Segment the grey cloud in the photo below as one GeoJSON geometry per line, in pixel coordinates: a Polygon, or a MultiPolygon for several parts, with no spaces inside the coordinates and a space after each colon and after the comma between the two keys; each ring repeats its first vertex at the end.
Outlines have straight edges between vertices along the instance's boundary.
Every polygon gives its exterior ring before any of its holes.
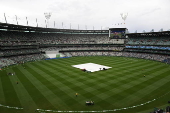
{"type": "Polygon", "coordinates": [[[45,22],[44,12],[53,12],[49,22],[52,28],[55,20],[57,27],[61,27],[63,21],[65,28],[69,28],[71,22],[72,28],[77,29],[78,23],[82,29],[85,29],[85,25],[87,25],[88,29],[92,29],[94,25],[95,29],[101,29],[101,27],[121,27],[114,24],[122,23],[123,21],[121,18],[120,13],[128,12],[128,16],[126,20],[126,27],[131,31],[141,31],[145,30],[148,31],[152,29],[159,30],[161,27],[165,30],[170,29],[170,22],[169,24],[170,16],[170,10],[169,3],[170,5],[170,0],[0,0],[0,22],[4,22],[3,14],[5,13],[11,17],[11,21],[16,14],[20,18],[19,23],[25,23],[25,17],[28,17],[30,23],[35,23],[35,19],[37,18],[40,25],[45,26],[45,22]]]}

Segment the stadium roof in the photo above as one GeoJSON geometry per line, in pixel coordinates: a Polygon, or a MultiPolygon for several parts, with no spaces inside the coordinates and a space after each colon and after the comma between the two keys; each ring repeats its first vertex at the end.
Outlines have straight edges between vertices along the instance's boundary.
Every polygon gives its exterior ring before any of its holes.
{"type": "Polygon", "coordinates": [[[26,26],[19,25],[4,23],[0,23],[0,30],[7,31],[11,31],[26,32],[48,32],[53,33],[51,32],[65,33],[63,32],[67,33],[65,32],[74,33],[109,33],[109,30],[84,30],[68,29],[63,29],[47,28],[38,27],[26,26]]]}
{"type": "Polygon", "coordinates": [[[126,35],[130,37],[152,37],[157,36],[155,37],[162,36],[160,37],[167,36],[169,37],[170,35],[170,31],[164,31],[160,32],[153,32],[139,33],[127,33],[126,35]]]}
{"type": "Polygon", "coordinates": [[[109,28],[109,30],[113,30],[118,31],[126,30],[128,28],[109,28]]]}

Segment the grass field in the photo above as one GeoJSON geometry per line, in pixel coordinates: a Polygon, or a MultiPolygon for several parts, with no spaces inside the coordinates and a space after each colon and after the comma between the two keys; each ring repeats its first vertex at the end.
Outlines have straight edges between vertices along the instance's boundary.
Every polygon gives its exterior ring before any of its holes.
{"type": "Polygon", "coordinates": [[[96,56],[89,57],[76,57],[59,59],[51,60],[47,60],[32,62],[25,63],[24,65],[16,65],[6,68],[0,72],[0,113],[32,113],[39,109],[37,112],[45,113],[49,113],[61,111],[66,111],[64,112],[72,111],[76,112],[87,111],[103,112],[104,111],[108,112],[121,113],[147,113],[153,111],[153,107],[164,108],[168,105],[168,101],[170,96],[169,92],[170,88],[170,66],[166,64],[154,61],[140,59],[120,57],[96,56]],[[90,63],[90,62],[107,66],[112,67],[111,69],[104,71],[100,71],[92,73],[87,73],[80,70],[71,66],[74,65],[86,63],[90,63]],[[96,104],[89,106],[85,106],[85,101],[89,100],[93,100],[96,104]],[[6,74],[10,72],[15,72],[16,75],[12,76],[6,74]],[[75,96],[75,93],[78,93],[78,97],[75,96]]]}

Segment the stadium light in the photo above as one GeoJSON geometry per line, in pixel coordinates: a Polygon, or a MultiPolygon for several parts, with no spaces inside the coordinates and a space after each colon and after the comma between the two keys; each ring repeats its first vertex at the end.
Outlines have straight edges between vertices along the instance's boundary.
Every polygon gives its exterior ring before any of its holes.
{"type": "Polygon", "coordinates": [[[37,28],[38,26],[38,22],[36,17],[37,28]]]}
{"type": "Polygon", "coordinates": [[[47,21],[47,23],[46,27],[49,27],[49,20],[52,14],[53,13],[46,13],[48,12],[44,13],[44,15],[47,21]]]}
{"type": "Polygon", "coordinates": [[[124,20],[124,25],[127,18],[128,14],[128,13],[122,13],[120,14],[123,20],[124,20]]]}
{"type": "Polygon", "coordinates": [[[5,21],[7,24],[7,21],[5,13],[4,14],[5,21]]]}
{"type": "Polygon", "coordinates": [[[18,22],[17,15],[15,15],[16,17],[16,21],[18,26],[18,22]]]}
{"type": "Polygon", "coordinates": [[[128,13],[122,13],[120,14],[123,20],[125,21],[128,15],[128,13]]]}
{"type": "Polygon", "coordinates": [[[27,25],[28,27],[28,20],[26,16],[27,25]]]}

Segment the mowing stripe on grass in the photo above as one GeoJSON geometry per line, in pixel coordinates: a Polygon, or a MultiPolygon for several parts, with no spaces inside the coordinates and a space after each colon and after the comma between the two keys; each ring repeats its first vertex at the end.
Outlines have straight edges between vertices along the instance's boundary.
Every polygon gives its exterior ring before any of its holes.
{"type": "Polygon", "coordinates": [[[19,76],[18,77],[23,84],[25,88],[30,95],[32,95],[32,98],[33,100],[39,108],[46,108],[55,109],[55,107],[48,101],[52,100],[50,99],[43,94],[46,93],[41,91],[41,90],[45,91],[45,90],[42,85],[43,84],[39,84],[39,80],[35,79],[31,74],[31,73],[21,67],[18,67],[17,71],[19,72],[19,76]]]}
{"type": "MultiPolygon", "coordinates": [[[[132,94],[134,95],[130,95],[125,98],[124,98],[121,100],[119,100],[120,103],[123,102],[127,103],[129,99],[130,100],[134,100],[139,102],[139,101],[142,97],[146,97],[146,95],[148,95],[152,92],[158,88],[162,86],[168,82],[169,82],[170,76],[165,76],[167,77],[160,78],[159,81],[156,81],[152,83],[148,84],[146,82],[148,81],[138,84],[141,85],[146,83],[148,85],[145,87],[141,88],[136,92],[132,94]]],[[[128,88],[127,91],[129,90],[128,88]]]]}
{"type": "MultiPolygon", "coordinates": [[[[68,88],[69,88],[69,91],[70,91],[71,86],[73,89],[74,86],[74,90],[76,87],[76,90],[78,87],[79,91],[78,90],[77,91],[81,93],[81,100],[78,100],[82,103],[80,104],[84,106],[84,102],[87,100],[89,100],[89,97],[86,96],[89,96],[94,97],[94,95],[86,90],[85,92],[83,87],[91,87],[89,86],[82,86],[84,85],[80,82],[76,81],[71,84],[75,83],[73,84],[75,85],[70,85],[72,86],[69,85],[69,87],[66,85],[68,84],[63,85],[65,84],[62,85],[62,90],[65,92],[67,92],[68,88]],[[85,95],[84,94],[88,93],[87,92],[89,93],[86,95],[85,95]],[[66,86],[67,86],[67,88],[65,88],[66,86]],[[85,96],[84,98],[83,95],[84,95],[85,96]],[[85,93],[83,93],[84,91],[85,93]]],[[[51,67],[49,65],[47,64],[41,65],[43,64],[39,65],[39,66],[43,67],[43,66],[47,66],[48,65],[48,67],[44,67],[43,69],[44,70],[48,70],[49,72],[51,67]]],[[[68,93],[69,95],[73,95],[76,91],[71,91],[71,93],[72,94],[68,93]]],[[[61,77],[65,76],[64,77],[67,75],[60,75],[60,77],[63,76],[61,77]]],[[[70,80],[69,77],[68,80],[70,80]]],[[[100,98],[96,99],[99,100],[99,99],[100,98]]],[[[78,103],[74,104],[77,105],[77,104],[78,103]]],[[[78,107],[80,105],[79,103],[78,107]]],[[[51,73],[50,75],[52,75],[51,73]]],[[[96,106],[97,108],[97,105],[96,106]]]]}
{"type": "MultiPolygon", "coordinates": [[[[144,110],[144,108],[149,109],[153,106],[160,106],[164,104],[163,102],[169,97],[167,96],[161,95],[167,92],[165,91],[169,89],[169,82],[168,80],[169,66],[162,63],[148,60],[140,59],[119,57],[97,56],[93,56],[89,57],[73,57],[69,59],[62,59],[43,61],[31,63],[25,63],[26,69],[24,69],[20,66],[18,66],[16,72],[19,73],[19,79],[22,83],[27,91],[33,99],[33,101],[39,101],[35,98],[41,98],[42,96],[48,100],[48,96],[53,97],[57,102],[50,101],[49,103],[54,103],[50,106],[40,105],[44,103],[35,104],[40,108],[37,109],[53,109],[54,104],[60,108],[56,110],[63,110],[63,112],[69,111],[81,111],[85,110],[90,112],[94,111],[107,109],[111,112],[115,109],[119,109],[114,113],[119,113],[126,112],[131,113],[144,110]],[[100,71],[93,73],[85,73],[78,69],[71,66],[77,64],[87,63],[92,62],[98,64],[106,65],[112,67],[112,68],[106,71],[100,71]],[[94,106],[85,106],[85,101],[90,100],[96,101],[94,106]],[[157,96],[161,100],[162,96],[165,97],[164,101],[159,101],[156,99],[153,103],[152,100],[157,96]],[[38,94],[32,93],[32,87],[36,87],[34,89],[38,94]],[[77,99],[75,96],[76,91],[80,94],[77,99]],[[146,102],[151,99],[151,104],[146,102]],[[20,69],[24,70],[21,74],[20,69]],[[147,77],[143,77],[144,74],[147,77]],[[157,101],[160,104],[156,104],[157,101]],[[131,106],[133,108],[127,108],[131,106]],[[28,84],[32,84],[31,86],[28,84]],[[41,96],[39,96],[41,92],[41,96]],[[60,104],[60,106],[57,105],[60,104]]],[[[23,105],[21,101],[22,107],[23,105]]]]}
{"type": "Polygon", "coordinates": [[[49,67],[45,67],[45,68],[41,70],[40,67],[36,66],[37,67],[33,66],[36,65],[35,63],[34,65],[28,65],[28,68],[32,71],[30,71],[33,76],[38,79],[39,79],[42,84],[48,88],[49,89],[45,91],[48,92],[49,92],[48,96],[51,96],[49,97],[53,98],[54,101],[51,101],[53,105],[58,106],[58,108],[62,108],[63,103],[64,104],[67,110],[68,108],[69,110],[69,106],[68,106],[64,103],[62,102],[65,102],[61,100],[59,96],[61,96],[67,93],[65,92],[64,92],[59,88],[61,87],[57,87],[57,86],[59,82],[60,81],[55,80],[53,77],[49,76],[54,73],[48,73],[47,75],[47,70],[43,70],[49,67]],[[56,89],[59,90],[61,91],[57,91],[59,94],[56,93],[56,89]],[[53,93],[49,93],[51,92],[53,93]]]}
{"type": "MultiPolygon", "coordinates": [[[[126,80],[125,76],[123,79],[126,80]]],[[[126,86],[128,85],[123,85],[126,86]]],[[[130,77],[130,79],[131,79],[131,78],[130,77]]],[[[136,81],[136,83],[137,83],[137,82],[136,81]]]]}
{"type": "MultiPolygon", "coordinates": [[[[71,88],[69,84],[69,86],[68,88],[68,84],[64,84],[59,81],[56,79],[55,83],[53,80],[52,82],[50,78],[49,80],[54,86],[55,84],[55,86],[60,84],[61,87],[62,85],[62,89],[58,88],[64,92],[66,92],[68,96],[69,96],[74,99],[75,99],[75,93],[76,91],[71,88]]],[[[45,65],[41,65],[35,64],[39,66],[37,69],[38,71],[38,68],[47,71],[45,72],[49,72],[50,76],[48,77],[47,78],[47,79],[52,77],[52,72],[50,72],[50,70],[49,65],[47,68],[45,65]]],[[[73,83],[70,84],[73,84],[74,82],[75,86],[81,87],[83,84],[80,83],[82,82],[77,82],[79,81],[75,82],[75,79],[73,83]]],[[[64,76],[64,78],[69,80],[68,83],[71,79],[72,80],[74,79],[67,77],[69,76],[64,76]],[[66,77],[68,78],[65,78],[66,77]]],[[[85,101],[86,97],[85,99],[82,95],[81,98],[82,99],[84,99],[85,101]]],[[[82,104],[83,103],[79,103],[78,101],[78,104],[82,104]]],[[[47,74],[46,76],[48,76],[47,74]]],[[[60,76],[62,76],[61,74],[60,76]]],[[[84,105],[84,102],[83,104],[84,105]]]]}
{"type": "Polygon", "coordinates": [[[16,92],[14,89],[14,87],[11,82],[10,80],[11,79],[9,78],[14,76],[9,76],[7,75],[7,71],[2,71],[2,75],[3,74],[1,78],[2,85],[5,98],[5,105],[14,106],[22,107],[16,92]]]}
{"type": "MultiPolygon", "coordinates": [[[[24,111],[25,113],[28,112],[26,113],[34,112],[34,111],[37,107],[35,103],[32,99],[32,96],[30,95],[29,94],[25,88],[22,83],[18,78],[17,75],[19,73],[15,73],[17,74],[11,77],[10,78],[11,83],[13,84],[14,88],[17,93],[19,99],[24,109],[24,111]],[[18,84],[16,84],[16,81],[18,81],[18,84]]],[[[11,72],[16,72],[12,69],[10,69],[11,72]]]]}
{"type": "MultiPolygon", "coordinates": [[[[0,104],[5,104],[5,96],[3,90],[2,82],[1,78],[4,76],[7,76],[5,75],[1,75],[0,78],[0,104]]],[[[1,72],[2,74],[2,71],[1,72]]]]}

